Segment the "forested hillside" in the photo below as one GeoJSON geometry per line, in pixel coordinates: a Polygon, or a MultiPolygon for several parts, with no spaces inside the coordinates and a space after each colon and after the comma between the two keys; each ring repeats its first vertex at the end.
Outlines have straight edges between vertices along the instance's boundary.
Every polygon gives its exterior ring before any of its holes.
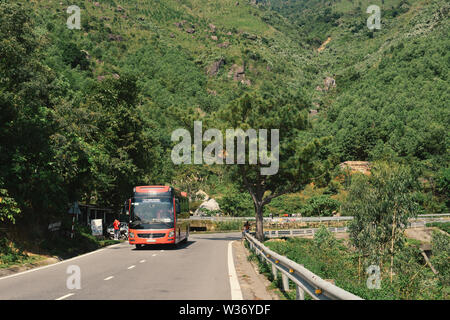
{"type": "Polygon", "coordinates": [[[444,1],[343,1],[320,2],[310,1],[271,1],[271,6],[261,2],[264,7],[276,10],[298,25],[305,40],[317,53],[313,60],[319,76],[316,89],[310,88],[312,99],[312,109],[319,113],[314,119],[313,136],[334,136],[332,143],[328,147],[329,155],[340,162],[351,160],[365,160],[372,161],[385,160],[405,163],[413,168],[423,179],[423,191],[417,200],[429,211],[448,211],[448,154],[449,100],[449,42],[448,38],[449,24],[449,5],[444,1]],[[381,8],[381,29],[372,31],[365,27],[369,14],[365,13],[366,8],[373,3],[381,8]],[[329,90],[321,81],[327,77],[335,78],[335,86],[329,90]]]}
{"type": "Polygon", "coordinates": [[[307,159],[314,176],[303,192],[285,195],[272,201],[264,212],[301,211],[307,215],[338,210],[347,193],[346,185],[339,179],[338,163],[351,160],[400,162],[410,167],[421,183],[416,196],[422,212],[444,212],[449,208],[449,67],[450,63],[449,4],[444,0],[323,1],[149,0],[127,1],[10,1],[0,0],[0,206],[0,220],[7,224],[17,221],[46,225],[52,218],[66,212],[68,204],[75,201],[119,208],[136,184],[172,183],[192,194],[200,189],[217,198],[227,214],[249,215],[255,212],[250,196],[225,167],[200,165],[176,166],[171,162],[171,131],[181,127],[192,131],[194,119],[203,121],[204,128],[233,128],[232,124],[244,124],[233,118],[233,110],[245,111],[246,104],[273,120],[253,122],[261,126],[276,124],[283,128],[283,113],[288,127],[298,132],[297,143],[316,141],[317,150],[307,159]],[[378,4],[381,9],[381,30],[370,31],[366,25],[368,4],[378,4]],[[77,5],[81,10],[81,29],[68,29],[69,5],[77,5]]]}

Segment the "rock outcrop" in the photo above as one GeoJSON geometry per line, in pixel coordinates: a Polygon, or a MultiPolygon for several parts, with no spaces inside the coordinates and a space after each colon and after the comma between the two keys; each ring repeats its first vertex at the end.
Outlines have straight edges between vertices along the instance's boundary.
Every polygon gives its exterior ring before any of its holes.
{"type": "Polygon", "coordinates": [[[232,76],[234,81],[238,81],[245,85],[249,86],[251,85],[251,81],[250,80],[246,78],[245,71],[245,66],[238,66],[237,64],[233,64],[228,74],[228,77],[231,78],[232,76]]]}
{"type": "Polygon", "coordinates": [[[370,174],[370,163],[367,161],[347,161],[345,162],[344,162],[339,165],[342,170],[349,170],[352,172],[359,172],[365,174],[370,174]]]}
{"type": "Polygon", "coordinates": [[[324,80],[324,90],[327,91],[331,88],[335,88],[336,87],[336,83],[334,78],[330,77],[326,77],[324,80]]]}
{"type": "Polygon", "coordinates": [[[215,76],[218,72],[220,68],[225,62],[226,61],[222,58],[217,61],[216,61],[211,65],[210,65],[208,69],[207,74],[211,76],[215,76]]]}
{"type": "Polygon", "coordinates": [[[226,48],[228,47],[230,43],[226,41],[226,42],[221,43],[217,45],[217,47],[222,48],[226,48]]]}

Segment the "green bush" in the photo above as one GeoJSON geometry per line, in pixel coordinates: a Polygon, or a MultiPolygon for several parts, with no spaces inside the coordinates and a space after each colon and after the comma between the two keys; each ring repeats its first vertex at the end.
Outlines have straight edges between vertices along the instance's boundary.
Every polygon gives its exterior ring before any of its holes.
{"type": "Polygon", "coordinates": [[[235,220],[237,221],[220,221],[216,222],[216,226],[215,230],[221,231],[238,230],[242,230],[243,228],[243,222],[239,220],[235,220]]]}
{"type": "Polygon", "coordinates": [[[336,240],[332,232],[331,232],[323,225],[322,224],[316,232],[315,232],[313,240],[318,249],[333,248],[336,244],[336,240]]]}
{"type": "Polygon", "coordinates": [[[447,291],[447,295],[449,294],[450,280],[450,266],[449,262],[450,256],[450,236],[434,231],[432,237],[432,250],[433,254],[431,258],[431,262],[435,268],[438,272],[438,277],[441,284],[447,291]]]}
{"type": "Polygon", "coordinates": [[[332,216],[334,211],[338,210],[340,206],[340,202],[331,198],[327,195],[322,195],[318,196],[315,196],[308,199],[307,203],[304,208],[300,209],[302,216],[332,216]]]}
{"type": "Polygon", "coordinates": [[[266,209],[265,211],[266,215],[271,213],[277,215],[287,214],[285,213],[291,214],[300,212],[305,205],[303,201],[298,194],[293,194],[289,195],[284,195],[276,198],[271,201],[270,204],[266,205],[266,209]]]}
{"type": "Polygon", "coordinates": [[[233,189],[229,191],[222,197],[217,200],[220,207],[223,213],[227,215],[234,216],[253,216],[255,213],[252,199],[248,192],[239,192],[233,189]]]}

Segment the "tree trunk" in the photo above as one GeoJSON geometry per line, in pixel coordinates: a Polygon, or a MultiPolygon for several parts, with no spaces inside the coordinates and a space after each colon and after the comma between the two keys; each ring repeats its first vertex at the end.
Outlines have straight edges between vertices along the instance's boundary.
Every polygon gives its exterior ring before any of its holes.
{"type": "Polygon", "coordinates": [[[262,203],[258,201],[259,202],[255,203],[256,218],[256,237],[260,242],[264,241],[263,221],[263,207],[262,203]]]}
{"type": "Polygon", "coordinates": [[[394,256],[394,252],[395,234],[395,227],[396,211],[394,208],[393,219],[392,231],[391,248],[391,254],[390,273],[390,281],[392,284],[393,278],[393,272],[394,256]]]}
{"type": "Polygon", "coordinates": [[[358,253],[358,282],[360,282],[360,277],[361,261],[361,255],[362,254],[358,253]]]}
{"type": "Polygon", "coordinates": [[[263,202],[264,190],[261,185],[257,185],[257,188],[249,184],[245,177],[245,171],[243,174],[244,179],[244,183],[250,194],[252,198],[255,210],[256,230],[256,237],[260,242],[264,241],[263,220],[263,207],[265,203],[263,202]]]}

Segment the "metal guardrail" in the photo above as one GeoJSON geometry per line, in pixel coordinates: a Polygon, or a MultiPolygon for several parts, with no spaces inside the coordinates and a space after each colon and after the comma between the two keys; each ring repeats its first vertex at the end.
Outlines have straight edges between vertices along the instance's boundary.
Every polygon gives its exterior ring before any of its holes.
{"type": "MultiPolygon", "coordinates": [[[[304,228],[302,229],[291,229],[269,230],[264,232],[264,235],[269,238],[288,237],[302,236],[309,235],[314,235],[319,228],[304,228]]],[[[442,219],[435,219],[431,219],[419,220],[413,220],[409,222],[407,227],[410,228],[424,227],[428,223],[439,221],[442,219]]],[[[331,232],[335,233],[344,232],[348,232],[348,227],[328,227],[327,229],[331,232]]]]}
{"type": "Polygon", "coordinates": [[[303,266],[271,250],[265,246],[249,233],[245,233],[245,238],[249,241],[250,247],[253,250],[270,264],[272,268],[272,274],[276,280],[278,276],[278,271],[281,272],[282,278],[283,288],[285,291],[289,291],[289,279],[296,285],[296,300],[304,300],[305,296],[305,292],[316,300],[363,300],[363,299],[349,292],[348,292],[321,278],[307,269],[303,266]]]}
{"type": "MultiPolygon", "coordinates": [[[[276,217],[272,218],[268,217],[263,217],[264,221],[277,222],[320,222],[333,221],[337,222],[342,221],[348,221],[353,220],[354,216],[342,216],[338,217],[276,217]]],[[[255,217],[238,217],[218,216],[214,217],[208,216],[191,216],[190,219],[193,220],[200,220],[223,221],[248,220],[250,221],[255,220],[255,217]]],[[[427,214],[419,215],[415,218],[409,220],[413,221],[430,218],[436,221],[445,221],[450,220],[450,213],[446,213],[444,214],[427,214]]]]}
{"type": "Polygon", "coordinates": [[[438,214],[426,214],[418,215],[417,218],[426,217],[450,217],[450,213],[440,213],[438,214]]]}
{"type": "MultiPolygon", "coordinates": [[[[318,229],[319,228],[305,228],[303,229],[289,229],[273,230],[269,230],[264,232],[264,235],[269,238],[288,237],[302,236],[309,235],[314,235],[318,229]]],[[[330,228],[326,228],[331,232],[337,233],[340,232],[347,232],[349,228],[345,227],[328,227],[330,228]]]]}

